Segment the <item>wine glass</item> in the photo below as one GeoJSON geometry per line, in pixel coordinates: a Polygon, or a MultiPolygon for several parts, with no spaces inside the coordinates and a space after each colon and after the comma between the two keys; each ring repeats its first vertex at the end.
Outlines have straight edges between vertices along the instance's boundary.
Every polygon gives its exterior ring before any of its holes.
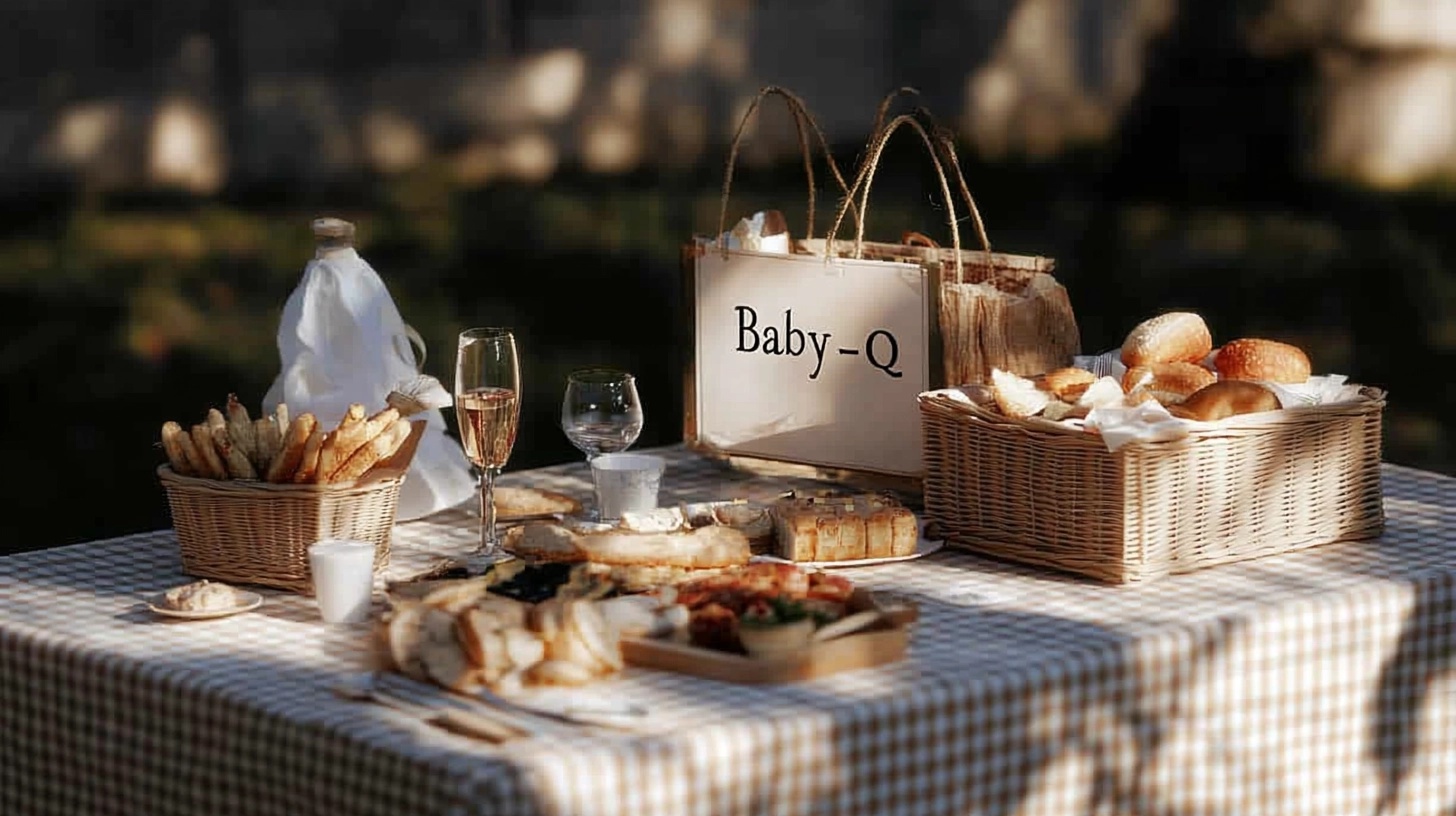
{"type": "Polygon", "coordinates": [[[468,458],[481,471],[480,538],[479,547],[470,553],[472,559],[488,563],[500,557],[493,492],[495,479],[507,462],[516,439],[519,419],[520,372],[515,341],[511,331],[503,328],[471,328],[459,335],[455,387],[455,404],[463,448],[468,458]]]}
{"type": "Polygon", "coordinates": [[[569,375],[562,408],[561,426],[573,445],[585,454],[588,463],[599,454],[624,451],[636,441],[641,432],[644,417],[634,378],[629,372],[609,368],[594,368],[575,371],[569,375]]]}

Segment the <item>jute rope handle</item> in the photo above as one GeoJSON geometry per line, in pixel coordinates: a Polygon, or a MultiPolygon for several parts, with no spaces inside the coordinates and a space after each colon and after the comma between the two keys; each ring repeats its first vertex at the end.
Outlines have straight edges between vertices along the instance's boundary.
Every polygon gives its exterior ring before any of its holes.
{"type": "MultiPolygon", "coordinates": [[[[783,98],[794,120],[807,180],[808,192],[808,211],[805,237],[811,239],[813,235],[816,207],[816,188],[812,155],[806,127],[815,135],[830,171],[842,191],[851,198],[850,189],[833,158],[827,139],[801,99],[789,90],[778,86],[770,85],[760,89],[745,111],[730,146],[720,202],[720,215],[715,240],[726,256],[727,249],[722,237],[725,231],[729,198],[738,154],[747,125],[763,100],[770,95],[777,95],[783,98]]],[[[859,210],[856,206],[855,213],[857,219],[859,210]]]]}
{"type": "MultiPolygon", "coordinates": [[[[960,165],[954,143],[954,134],[941,125],[933,114],[925,107],[919,105],[915,111],[930,127],[939,145],[952,167],[954,177],[965,200],[980,244],[987,253],[991,252],[991,247],[979,209],[970,192],[960,165]]],[[[915,87],[902,86],[884,97],[879,106],[871,133],[879,132],[893,102],[901,96],[919,97],[920,93],[915,87]]]]}
{"type": "Polygon", "coordinates": [[[827,264],[833,255],[833,243],[847,211],[853,202],[855,192],[860,196],[854,246],[852,257],[858,259],[863,258],[864,226],[869,194],[878,163],[889,138],[902,126],[909,126],[921,136],[935,168],[947,210],[947,219],[953,240],[955,278],[958,283],[963,279],[960,232],[955,212],[954,199],[935,142],[915,114],[903,114],[896,117],[875,134],[869,151],[857,174],[851,193],[838,209],[834,223],[827,237],[825,259],[827,264]]]}
{"type": "MultiPolygon", "coordinates": [[[[983,250],[989,254],[992,250],[982,217],[966,182],[954,144],[953,134],[941,125],[929,110],[921,106],[914,112],[927,123],[935,135],[935,140],[949,162],[960,191],[966,203],[977,238],[983,250]]],[[[902,86],[884,97],[879,105],[871,132],[878,133],[881,129],[890,108],[894,101],[901,96],[918,97],[920,93],[915,87],[902,86]]],[[[864,216],[862,208],[856,215],[862,221],[864,216]]],[[[962,283],[958,264],[957,283],[962,283]]]]}

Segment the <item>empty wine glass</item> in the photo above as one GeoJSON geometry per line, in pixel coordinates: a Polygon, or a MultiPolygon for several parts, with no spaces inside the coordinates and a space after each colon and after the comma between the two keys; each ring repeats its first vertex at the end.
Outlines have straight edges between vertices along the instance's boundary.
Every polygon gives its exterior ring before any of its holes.
{"type": "Polygon", "coordinates": [[[644,422],[643,412],[633,375],[621,370],[606,368],[576,370],[569,375],[562,408],[561,426],[573,445],[584,453],[588,462],[598,454],[624,451],[638,439],[644,422]]]}
{"type": "Polygon", "coordinates": [[[516,439],[519,419],[520,374],[515,341],[511,330],[498,328],[472,328],[460,334],[458,347],[455,387],[455,405],[463,447],[468,458],[481,472],[480,539],[478,548],[470,553],[471,561],[488,563],[500,557],[493,491],[496,477],[506,464],[516,439]]]}

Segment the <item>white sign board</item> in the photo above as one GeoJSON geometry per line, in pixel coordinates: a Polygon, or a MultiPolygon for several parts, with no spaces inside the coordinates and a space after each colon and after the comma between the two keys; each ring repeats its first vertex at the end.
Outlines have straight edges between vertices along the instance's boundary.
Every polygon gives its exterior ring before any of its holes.
{"type": "Polygon", "coordinates": [[[843,259],[737,251],[727,252],[706,244],[697,257],[695,273],[695,391],[697,440],[722,452],[823,466],[913,476],[922,475],[921,436],[917,394],[930,389],[930,280],[917,263],[843,259]]]}

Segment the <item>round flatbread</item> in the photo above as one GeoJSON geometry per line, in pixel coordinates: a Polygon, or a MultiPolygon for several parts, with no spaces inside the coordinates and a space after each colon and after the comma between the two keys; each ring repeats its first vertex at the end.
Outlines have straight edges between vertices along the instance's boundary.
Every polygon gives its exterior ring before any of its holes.
{"type": "Polygon", "coordinates": [[[557,492],[527,487],[496,486],[493,493],[497,517],[500,520],[556,514],[569,515],[579,513],[582,508],[581,503],[572,497],[557,492]]]}

